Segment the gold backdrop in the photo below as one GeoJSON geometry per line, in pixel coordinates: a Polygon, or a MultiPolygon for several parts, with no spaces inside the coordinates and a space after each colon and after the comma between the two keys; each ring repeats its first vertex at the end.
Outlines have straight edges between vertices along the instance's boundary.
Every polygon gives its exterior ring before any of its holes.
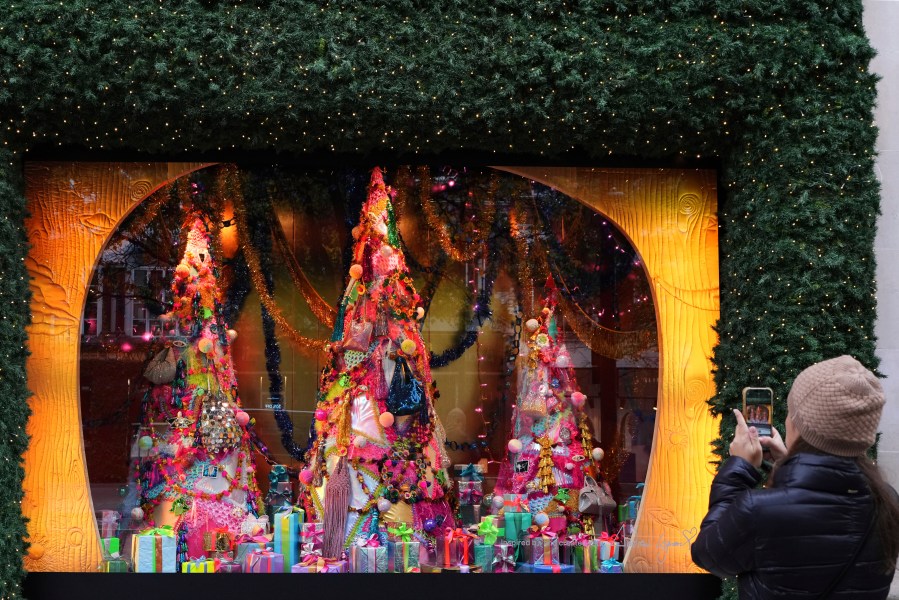
{"type": "MultiPolygon", "coordinates": [[[[717,435],[717,422],[708,412],[705,400],[714,393],[710,357],[716,339],[712,326],[719,315],[715,172],[706,171],[557,168],[499,168],[551,186],[607,216],[627,236],[643,260],[652,286],[659,328],[660,366],[658,411],[644,499],[637,526],[637,536],[626,559],[626,570],[633,572],[686,572],[698,569],[690,562],[689,545],[705,512],[713,470],[710,441],[717,435]]],[[[205,165],[192,163],[29,163],[26,167],[30,252],[26,263],[31,280],[33,324],[28,329],[31,354],[27,364],[33,414],[28,427],[32,440],[25,457],[25,498],[23,505],[32,545],[25,567],[32,571],[93,571],[100,560],[100,546],[84,456],[79,394],[79,358],[80,322],[92,270],[111,234],[138,203],[165,184],[205,165]]]]}

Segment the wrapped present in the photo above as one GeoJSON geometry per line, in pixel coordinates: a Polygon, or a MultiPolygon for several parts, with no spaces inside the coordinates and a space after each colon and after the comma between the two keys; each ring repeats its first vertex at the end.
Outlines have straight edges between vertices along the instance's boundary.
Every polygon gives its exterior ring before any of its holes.
{"type": "Polygon", "coordinates": [[[243,573],[243,568],[241,563],[235,560],[228,558],[220,562],[216,573],[243,573]]]}
{"type": "Polygon", "coordinates": [[[600,569],[600,573],[623,573],[623,567],[621,563],[613,559],[601,561],[600,569]]]}
{"type": "Polygon", "coordinates": [[[460,506],[460,519],[463,525],[473,525],[479,523],[481,519],[482,509],[481,504],[470,504],[466,505],[464,504],[460,506]]]}
{"type": "Polygon", "coordinates": [[[309,555],[299,563],[291,566],[290,573],[346,573],[348,570],[348,562],[345,560],[341,560],[324,558],[318,555],[309,555]]]}
{"type": "MultiPolygon", "coordinates": [[[[496,527],[497,532],[497,536],[500,540],[505,538],[505,519],[503,516],[495,515],[489,515],[481,518],[481,523],[489,522],[496,527]]],[[[479,530],[479,535],[483,536],[483,535],[479,530]]]]}
{"type": "Polygon", "coordinates": [[[101,539],[102,555],[106,557],[116,558],[120,557],[120,542],[119,538],[113,537],[101,539]]]}
{"type": "Polygon", "coordinates": [[[480,505],[483,498],[482,481],[457,481],[459,501],[461,505],[480,505]]]}
{"type": "Polygon", "coordinates": [[[132,537],[132,561],[135,572],[176,573],[176,536],[170,525],[142,531],[132,537]]]}
{"type": "Polygon", "coordinates": [[[322,550],[324,532],[323,523],[319,522],[313,522],[309,523],[302,523],[301,528],[301,543],[304,549],[318,550],[322,550]]]}
{"type": "Polygon", "coordinates": [[[258,534],[255,535],[243,534],[236,539],[235,561],[243,565],[246,563],[246,556],[250,553],[256,550],[273,550],[273,544],[269,536],[258,534]]]}
{"type": "Polygon", "coordinates": [[[367,540],[353,545],[351,549],[351,559],[353,572],[358,573],[384,573],[388,572],[388,562],[387,547],[380,545],[377,535],[373,535],[367,540]]]}
{"type": "Polygon", "coordinates": [[[181,573],[213,573],[218,571],[219,561],[202,557],[198,559],[192,559],[181,564],[181,573]]]}
{"type": "Polygon", "coordinates": [[[473,542],[476,536],[460,528],[455,529],[447,527],[443,535],[438,538],[438,564],[444,567],[444,568],[461,564],[470,565],[473,558],[473,542]]]}
{"type": "Polygon", "coordinates": [[[524,553],[529,557],[529,563],[549,565],[559,563],[559,541],[557,535],[546,527],[540,528],[532,527],[528,533],[527,546],[524,553]]]}
{"type": "Polygon", "coordinates": [[[420,563],[419,559],[420,547],[420,542],[416,541],[387,541],[388,557],[388,571],[395,573],[403,573],[420,572],[420,563]]]}
{"type": "Polygon", "coordinates": [[[528,512],[528,504],[526,495],[522,494],[503,494],[503,506],[504,514],[515,513],[524,513],[528,512]]]}
{"type": "Polygon", "coordinates": [[[273,528],[273,549],[284,556],[284,562],[285,572],[289,572],[291,565],[296,564],[301,559],[300,552],[300,527],[303,522],[305,514],[303,509],[295,507],[285,507],[274,515],[273,528]]]}
{"type": "Polygon", "coordinates": [[[584,537],[576,538],[577,543],[572,548],[573,565],[576,572],[583,573],[595,573],[599,572],[600,562],[598,551],[598,541],[595,537],[579,534],[584,537]]]}
{"type": "Polygon", "coordinates": [[[618,506],[617,513],[618,522],[623,523],[628,519],[629,513],[629,508],[627,504],[623,504],[618,506]]]}
{"type": "Polygon", "coordinates": [[[208,530],[203,533],[203,548],[206,553],[224,553],[232,551],[234,542],[234,535],[227,529],[219,528],[212,530],[208,530]]]}
{"type": "MultiPolygon", "coordinates": [[[[458,476],[461,481],[466,481],[479,482],[483,481],[483,470],[480,465],[470,463],[462,469],[458,476]]],[[[458,470],[459,465],[455,466],[458,470]]]]}
{"type": "Polygon", "coordinates": [[[489,544],[479,541],[475,541],[473,547],[473,556],[472,565],[480,566],[483,572],[493,572],[493,561],[495,554],[494,544],[489,544]]]}
{"type": "Polygon", "coordinates": [[[527,536],[527,531],[531,526],[532,517],[528,511],[523,513],[506,513],[504,516],[504,539],[515,544],[516,552],[516,560],[520,553],[520,543],[527,536]]]}
{"type": "Polygon", "coordinates": [[[607,560],[611,559],[618,560],[619,558],[620,543],[616,534],[609,535],[607,532],[603,532],[598,539],[599,552],[600,560],[607,560]]]}
{"type": "Polygon", "coordinates": [[[117,511],[107,510],[102,510],[97,512],[99,517],[98,522],[101,538],[115,538],[117,535],[118,525],[121,515],[117,511]]]}
{"type": "Polygon", "coordinates": [[[284,572],[283,562],[284,558],[282,554],[266,550],[256,549],[246,555],[244,567],[244,572],[249,573],[280,573],[284,572]]]}
{"type": "Polygon", "coordinates": [[[567,534],[559,535],[559,560],[560,564],[574,564],[574,556],[573,549],[577,544],[577,536],[586,534],[569,535],[567,534]]]}
{"type": "Polygon", "coordinates": [[[497,518],[491,515],[482,519],[477,529],[477,534],[483,544],[491,546],[495,544],[502,533],[499,527],[495,523],[496,519],[497,518]]]}
{"type": "Polygon", "coordinates": [[[114,557],[109,557],[104,559],[100,567],[101,572],[114,573],[125,573],[129,572],[129,565],[126,560],[118,556],[114,557]]]}
{"type": "Polygon", "coordinates": [[[492,560],[492,569],[485,569],[486,572],[503,573],[510,573],[515,572],[516,567],[515,560],[515,548],[512,543],[500,541],[494,545],[494,556],[492,560]]]}
{"type": "Polygon", "coordinates": [[[397,523],[389,523],[387,526],[387,537],[388,541],[412,542],[415,531],[405,522],[399,522],[397,523]]]}
{"type": "Polygon", "coordinates": [[[535,573],[574,573],[576,568],[572,565],[554,564],[549,565],[545,564],[533,564],[530,572],[535,573]]]}

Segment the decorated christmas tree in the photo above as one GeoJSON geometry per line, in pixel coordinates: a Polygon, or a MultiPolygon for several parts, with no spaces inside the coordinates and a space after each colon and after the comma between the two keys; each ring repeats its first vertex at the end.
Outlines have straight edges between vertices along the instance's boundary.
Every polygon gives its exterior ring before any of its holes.
{"type": "Polygon", "coordinates": [[[586,396],[580,391],[566,346],[560,343],[556,310],[556,289],[551,278],[546,284],[547,296],[541,313],[525,323],[528,353],[520,359],[518,381],[518,399],[513,415],[512,431],[505,458],[500,468],[495,494],[525,494],[537,525],[547,525],[555,532],[567,531],[573,526],[588,532],[592,531],[592,517],[578,513],[579,494],[585,483],[585,476],[596,476],[598,462],[602,457],[602,450],[594,447],[588,418],[584,410],[586,396]]]}
{"type": "Polygon", "coordinates": [[[399,243],[390,195],[379,168],[373,170],[359,225],[354,230],[353,262],[329,349],[328,363],[321,374],[314,425],[314,436],[300,480],[307,486],[304,500],[308,514],[324,523],[324,556],[335,559],[353,542],[378,534],[380,523],[393,522],[411,525],[420,541],[434,541],[430,534],[453,522],[445,494],[450,485],[445,470],[449,463],[444,448],[445,434],[436,413],[428,355],[420,334],[418,321],[424,313],[399,243]]]}
{"type": "Polygon", "coordinates": [[[210,247],[210,234],[201,216],[193,214],[187,220],[188,237],[184,255],[176,269],[171,286],[172,310],[161,317],[167,328],[166,346],[151,362],[144,375],[154,384],[147,393],[144,408],[144,434],[139,440],[142,457],[138,462],[137,478],[140,485],[140,507],[134,516],[146,519],[148,525],[172,525],[178,535],[179,561],[224,549],[228,537],[237,535],[246,516],[257,513],[258,493],[249,436],[246,429],[249,417],[240,407],[230,345],[236,335],[224,322],[215,264],[210,247]]]}

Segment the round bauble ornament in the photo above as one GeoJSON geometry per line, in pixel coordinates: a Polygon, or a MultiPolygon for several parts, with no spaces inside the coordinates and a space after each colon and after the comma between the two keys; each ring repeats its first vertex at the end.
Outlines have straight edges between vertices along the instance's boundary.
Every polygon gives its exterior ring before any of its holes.
{"type": "Polygon", "coordinates": [[[582,392],[576,391],[571,394],[571,404],[576,408],[582,408],[586,401],[586,396],[582,392]]]}
{"type": "Polygon", "coordinates": [[[539,527],[543,527],[549,523],[549,516],[544,512],[539,512],[534,516],[534,520],[535,524],[539,527]]]}
{"type": "Polygon", "coordinates": [[[426,519],[423,524],[424,528],[426,532],[430,532],[434,531],[437,527],[437,521],[434,519],[426,519]]]}
{"type": "Polygon", "coordinates": [[[214,346],[212,340],[207,338],[203,338],[198,341],[197,347],[199,351],[205,354],[209,353],[213,350],[214,346]]]}
{"type": "Polygon", "coordinates": [[[417,345],[414,340],[409,339],[405,339],[401,344],[401,349],[404,354],[411,356],[415,355],[417,349],[417,345]]]}
{"type": "Polygon", "coordinates": [[[558,368],[565,369],[570,366],[570,359],[568,355],[563,354],[557,357],[556,361],[556,365],[558,368]]]}
{"type": "Polygon", "coordinates": [[[416,320],[421,320],[425,315],[425,309],[422,307],[417,307],[416,310],[416,320]]]}
{"type": "Polygon", "coordinates": [[[391,257],[394,253],[393,247],[387,244],[386,244],[381,247],[380,252],[383,257],[387,258],[391,257]]]}
{"type": "Polygon", "coordinates": [[[361,280],[363,273],[363,267],[358,264],[354,264],[349,268],[349,273],[352,278],[356,280],[361,280]]]}
{"type": "Polygon", "coordinates": [[[538,319],[531,318],[526,321],[525,325],[528,331],[533,332],[535,331],[540,327],[538,319]]]}
{"type": "Polygon", "coordinates": [[[323,409],[317,409],[315,412],[315,419],[318,421],[323,421],[327,420],[328,416],[327,412],[323,409]]]}
{"type": "Polygon", "coordinates": [[[564,466],[567,471],[572,471],[574,468],[574,463],[570,462],[566,462],[564,466]]]}
{"type": "Polygon", "coordinates": [[[493,507],[498,509],[504,506],[504,498],[500,495],[494,495],[492,502],[493,507]]]}
{"type": "Polygon", "coordinates": [[[305,468],[300,471],[299,475],[299,479],[303,484],[307,486],[311,484],[314,478],[312,470],[308,468],[305,468]]]}
{"type": "Polygon", "coordinates": [[[604,450],[601,448],[597,447],[592,450],[592,457],[594,461],[601,461],[604,457],[604,450]]]}
{"type": "Polygon", "coordinates": [[[374,229],[381,237],[386,237],[388,232],[387,225],[383,220],[380,220],[374,224],[374,229]]]}
{"type": "Polygon", "coordinates": [[[138,443],[139,448],[144,451],[148,450],[153,447],[153,441],[152,437],[148,435],[144,435],[139,438],[138,443]]]}
{"type": "Polygon", "coordinates": [[[516,454],[520,453],[523,447],[522,441],[514,438],[509,441],[507,445],[508,449],[511,453],[516,454]]]}
{"type": "Polygon", "coordinates": [[[245,428],[248,424],[250,420],[249,414],[242,410],[238,410],[235,415],[235,418],[240,426],[245,428]]]}
{"type": "Polygon", "coordinates": [[[356,436],[353,441],[354,447],[361,449],[367,446],[368,440],[364,437],[360,436],[356,436]]]}
{"type": "Polygon", "coordinates": [[[233,342],[238,336],[238,332],[234,329],[228,329],[227,332],[227,336],[229,340],[233,342]]]}
{"type": "Polygon", "coordinates": [[[379,422],[381,426],[387,428],[391,427],[394,423],[395,419],[393,414],[389,412],[383,412],[379,417],[379,422]]]}
{"type": "Polygon", "coordinates": [[[137,522],[143,521],[145,515],[143,509],[140,507],[134,507],[131,512],[131,518],[135,521],[139,521],[137,522]]]}
{"type": "Polygon", "coordinates": [[[377,507],[380,512],[384,513],[390,510],[392,506],[391,502],[385,498],[380,498],[377,502],[377,507]]]}
{"type": "Polygon", "coordinates": [[[362,231],[361,227],[357,226],[352,228],[351,233],[354,240],[358,240],[362,232],[362,231]]]}

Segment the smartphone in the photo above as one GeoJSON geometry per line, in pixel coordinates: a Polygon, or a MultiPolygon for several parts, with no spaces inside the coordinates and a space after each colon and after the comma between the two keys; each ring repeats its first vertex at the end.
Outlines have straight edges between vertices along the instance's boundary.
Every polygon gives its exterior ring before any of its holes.
{"type": "Polygon", "coordinates": [[[772,436],[773,410],[773,390],[770,388],[747,387],[743,389],[743,414],[748,426],[755,426],[760,436],[772,436]]]}

